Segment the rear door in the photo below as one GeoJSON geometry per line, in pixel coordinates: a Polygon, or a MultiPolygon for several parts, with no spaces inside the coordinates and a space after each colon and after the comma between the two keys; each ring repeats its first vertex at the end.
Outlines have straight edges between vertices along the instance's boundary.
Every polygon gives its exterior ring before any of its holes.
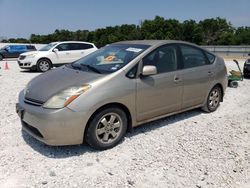
{"type": "Polygon", "coordinates": [[[181,106],[182,94],[182,85],[180,77],[180,71],[178,68],[178,54],[176,45],[165,45],[158,48],[142,59],[143,66],[152,65],[156,66],[158,72],[156,75],[148,76],[142,76],[137,79],[136,105],[137,113],[137,121],[141,121],[156,117],[162,115],[176,111],[180,110],[181,106]]]}
{"type": "Polygon", "coordinates": [[[214,65],[209,63],[209,62],[203,51],[203,50],[200,49],[189,45],[180,45],[180,50],[182,59],[182,72],[183,86],[182,109],[188,108],[194,106],[202,104],[205,100],[206,96],[214,78],[214,65]]]}
{"type": "Polygon", "coordinates": [[[84,43],[70,43],[71,47],[70,46],[71,50],[71,58],[72,58],[71,60],[72,62],[77,60],[91,53],[92,51],[93,53],[93,45],[84,43]]]}
{"type": "Polygon", "coordinates": [[[95,51],[96,51],[96,49],[92,44],[80,43],[79,42],[79,47],[81,51],[80,58],[81,58],[95,51]]]}

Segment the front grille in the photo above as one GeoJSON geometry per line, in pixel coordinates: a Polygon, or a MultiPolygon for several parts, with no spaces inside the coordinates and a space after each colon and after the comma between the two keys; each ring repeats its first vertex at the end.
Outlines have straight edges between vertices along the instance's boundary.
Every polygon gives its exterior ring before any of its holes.
{"type": "Polygon", "coordinates": [[[30,125],[23,121],[22,120],[22,124],[24,128],[25,128],[37,136],[41,138],[43,138],[43,136],[38,129],[30,125]]]}
{"type": "Polygon", "coordinates": [[[19,59],[21,60],[25,59],[26,56],[24,55],[20,55],[19,59]]]}
{"type": "Polygon", "coordinates": [[[25,103],[36,106],[42,106],[43,104],[43,102],[38,100],[27,98],[25,98],[24,101],[25,103]]]}

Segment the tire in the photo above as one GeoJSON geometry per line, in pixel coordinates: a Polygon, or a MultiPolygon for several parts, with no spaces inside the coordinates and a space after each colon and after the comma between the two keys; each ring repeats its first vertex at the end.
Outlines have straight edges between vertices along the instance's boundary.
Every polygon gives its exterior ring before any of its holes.
{"type": "Polygon", "coordinates": [[[37,63],[37,70],[40,72],[45,72],[51,69],[52,66],[50,61],[47,59],[40,59],[37,63]]]}
{"type": "Polygon", "coordinates": [[[0,61],[3,60],[3,55],[0,54],[0,61]]]}
{"type": "Polygon", "coordinates": [[[119,143],[119,142],[124,136],[126,132],[127,128],[127,117],[124,111],[119,108],[114,107],[110,107],[97,112],[91,120],[88,127],[87,128],[85,136],[85,139],[88,144],[95,149],[102,150],[108,149],[113,147],[119,143]]]}
{"type": "Polygon", "coordinates": [[[229,83],[229,87],[233,88],[237,88],[238,86],[238,82],[236,81],[232,81],[229,83]]]}
{"type": "Polygon", "coordinates": [[[209,113],[212,112],[216,111],[220,104],[222,96],[222,92],[220,87],[219,86],[215,86],[209,93],[208,97],[207,98],[205,106],[202,107],[202,110],[209,113]]]}

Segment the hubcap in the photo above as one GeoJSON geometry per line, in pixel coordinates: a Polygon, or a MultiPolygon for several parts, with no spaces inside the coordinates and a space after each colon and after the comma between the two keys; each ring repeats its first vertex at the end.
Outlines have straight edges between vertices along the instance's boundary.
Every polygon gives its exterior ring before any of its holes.
{"type": "Polygon", "coordinates": [[[219,105],[220,97],[218,89],[214,89],[210,94],[209,99],[209,107],[213,109],[217,107],[219,105]]]}
{"type": "Polygon", "coordinates": [[[100,118],[100,119],[97,125],[96,130],[96,134],[98,141],[105,144],[113,142],[119,137],[121,133],[122,123],[121,117],[118,114],[114,113],[109,113],[100,118]]]}
{"type": "Polygon", "coordinates": [[[45,71],[49,70],[49,63],[46,61],[44,60],[40,62],[39,65],[40,70],[45,71]]]}

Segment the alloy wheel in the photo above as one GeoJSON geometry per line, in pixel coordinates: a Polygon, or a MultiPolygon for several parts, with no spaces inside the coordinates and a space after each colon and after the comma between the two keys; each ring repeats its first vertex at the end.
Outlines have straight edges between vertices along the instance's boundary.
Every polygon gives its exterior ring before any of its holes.
{"type": "Polygon", "coordinates": [[[208,104],[211,109],[214,109],[218,107],[220,100],[220,94],[218,89],[217,88],[215,89],[210,93],[209,98],[209,104],[208,104]]]}
{"type": "Polygon", "coordinates": [[[96,129],[96,136],[99,142],[106,144],[109,143],[113,142],[120,136],[122,129],[122,120],[120,116],[118,114],[114,113],[108,113],[103,116],[100,119],[97,124],[96,129]]]}
{"type": "Polygon", "coordinates": [[[50,66],[49,62],[45,61],[47,60],[43,60],[39,62],[39,67],[41,71],[45,72],[49,70],[50,66]]]}

